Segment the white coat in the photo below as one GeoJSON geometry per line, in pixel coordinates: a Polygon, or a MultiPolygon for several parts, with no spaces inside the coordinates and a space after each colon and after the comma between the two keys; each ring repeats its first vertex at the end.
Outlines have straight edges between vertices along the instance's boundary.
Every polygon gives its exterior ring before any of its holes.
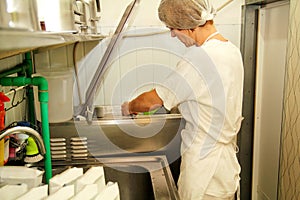
{"type": "Polygon", "coordinates": [[[243,75],[243,65],[241,55],[239,49],[230,42],[224,42],[213,39],[206,42],[200,47],[190,47],[186,54],[178,64],[176,70],[167,79],[164,83],[156,88],[157,94],[164,101],[164,106],[168,109],[177,106],[186,122],[186,126],[181,133],[182,141],[181,150],[182,160],[178,184],[179,194],[182,200],[194,199],[201,200],[204,195],[208,195],[225,198],[233,196],[239,185],[239,179],[240,167],[236,155],[236,137],[241,125],[242,117],[243,75]]]}

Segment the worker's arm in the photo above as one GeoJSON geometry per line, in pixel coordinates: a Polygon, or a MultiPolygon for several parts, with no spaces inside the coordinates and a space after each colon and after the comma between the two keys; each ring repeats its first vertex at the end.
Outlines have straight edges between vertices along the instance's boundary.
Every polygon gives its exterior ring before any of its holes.
{"type": "Polygon", "coordinates": [[[135,114],[139,112],[147,112],[153,110],[162,106],[163,104],[163,102],[158,95],[155,89],[151,90],[151,91],[143,93],[131,101],[130,102],[126,102],[122,104],[122,114],[125,115],[135,114]]]}

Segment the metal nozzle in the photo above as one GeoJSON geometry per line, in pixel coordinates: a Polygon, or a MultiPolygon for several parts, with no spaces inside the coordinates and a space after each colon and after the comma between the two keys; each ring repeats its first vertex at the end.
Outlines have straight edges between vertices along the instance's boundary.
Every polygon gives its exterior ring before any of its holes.
{"type": "Polygon", "coordinates": [[[42,137],[40,135],[37,131],[29,127],[23,126],[17,126],[8,129],[0,133],[0,140],[7,136],[14,134],[20,134],[20,133],[28,135],[32,137],[35,141],[36,142],[40,152],[38,152],[42,155],[45,155],[46,151],[45,152],[45,148],[42,137]]]}

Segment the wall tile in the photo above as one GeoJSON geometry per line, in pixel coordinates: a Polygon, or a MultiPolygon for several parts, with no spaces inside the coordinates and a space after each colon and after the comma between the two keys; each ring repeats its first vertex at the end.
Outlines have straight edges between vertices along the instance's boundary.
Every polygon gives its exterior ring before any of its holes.
{"type": "MultiPolygon", "coordinates": [[[[24,110],[25,100],[22,104],[17,107],[13,108],[6,112],[5,126],[6,125],[7,125],[13,122],[13,121],[24,120],[24,110]]],[[[17,65],[23,62],[23,55],[21,54],[22,55],[18,55],[10,57],[3,59],[0,60],[0,63],[1,71],[10,69],[17,65]]],[[[4,86],[0,86],[0,91],[5,92],[3,93],[8,93],[12,87],[4,86]]],[[[18,101],[21,101],[22,94],[23,90],[19,91],[18,91],[15,99],[18,101]],[[20,94],[21,92],[21,96],[20,94]]],[[[10,106],[11,108],[11,102],[7,102],[6,104],[5,102],[5,107],[7,110],[10,106]]],[[[13,96],[14,95],[10,95],[8,96],[12,101],[13,96]]]]}
{"type": "Polygon", "coordinates": [[[103,84],[103,80],[100,84],[100,87],[98,93],[96,94],[95,99],[94,105],[106,105],[105,100],[105,96],[103,84]]]}
{"type": "Polygon", "coordinates": [[[137,56],[136,52],[133,52],[126,54],[126,56],[122,56],[119,60],[120,72],[120,76],[118,81],[121,89],[121,93],[122,101],[127,101],[136,96],[137,95],[136,90],[137,84],[137,70],[136,72],[137,61],[136,56],[137,56]]]}
{"type": "Polygon", "coordinates": [[[74,49],[75,44],[71,44],[73,45],[67,45],[66,48],[66,52],[67,66],[68,68],[72,68],[74,67],[74,63],[73,56],[74,58],[73,54],[75,54],[74,49]]]}
{"type": "Polygon", "coordinates": [[[86,42],[82,43],[84,44],[84,51],[85,55],[89,53],[93,48],[99,44],[99,41],[88,41],[90,42],[86,42]]]}
{"type": "Polygon", "coordinates": [[[50,68],[57,68],[66,67],[68,66],[67,59],[67,47],[65,46],[62,47],[54,49],[50,49],[49,52],[50,64],[50,68]]]}
{"type": "Polygon", "coordinates": [[[75,52],[76,60],[77,62],[84,58],[85,54],[84,45],[84,43],[77,43],[76,46],[75,52]]]}
{"type": "Polygon", "coordinates": [[[50,62],[49,51],[45,51],[34,55],[34,62],[36,71],[42,70],[45,69],[49,69],[50,67],[50,62]]]}
{"type": "Polygon", "coordinates": [[[106,74],[103,86],[104,87],[103,90],[105,95],[104,97],[104,101],[105,105],[110,105],[121,104],[121,89],[118,85],[120,76],[120,70],[118,64],[116,64],[111,66],[110,73],[108,73],[106,74]]]}

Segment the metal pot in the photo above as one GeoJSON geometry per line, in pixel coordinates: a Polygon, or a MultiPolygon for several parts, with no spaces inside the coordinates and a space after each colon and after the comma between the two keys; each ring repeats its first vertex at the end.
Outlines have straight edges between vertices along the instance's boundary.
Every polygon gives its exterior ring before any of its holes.
{"type": "Polygon", "coordinates": [[[9,23],[10,19],[9,21],[10,18],[8,13],[7,12],[7,8],[6,1],[2,1],[4,0],[0,1],[0,28],[4,28],[2,27],[6,28],[9,27],[9,23]]]}
{"type": "Polygon", "coordinates": [[[46,13],[44,17],[45,21],[45,26],[47,31],[60,32],[76,32],[75,25],[74,15],[74,11],[73,6],[74,0],[48,0],[50,1],[45,1],[45,5],[44,3],[46,13]]]}

